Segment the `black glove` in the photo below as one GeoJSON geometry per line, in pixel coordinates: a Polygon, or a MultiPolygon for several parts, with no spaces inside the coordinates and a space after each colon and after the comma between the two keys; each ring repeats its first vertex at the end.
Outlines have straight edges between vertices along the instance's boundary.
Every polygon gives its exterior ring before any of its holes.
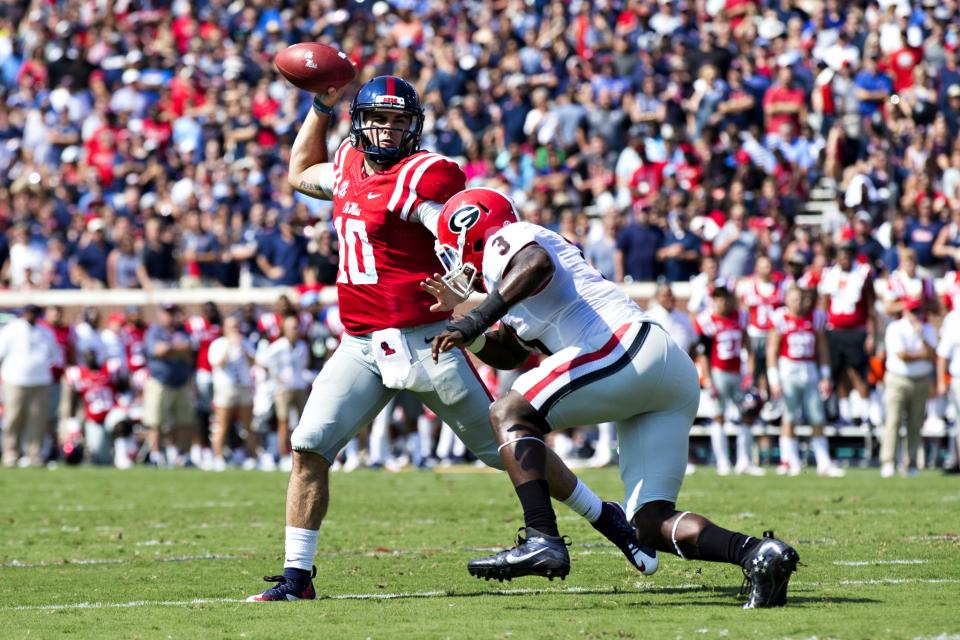
{"type": "Polygon", "coordinates": [[[459,332],[464,338],[464,343],[468,344],[472,342],[504,315],[509,308],[499,291],[495,289],[483,302],[461,318],[449,322],[444,329],[449,332],[459,332]]]}

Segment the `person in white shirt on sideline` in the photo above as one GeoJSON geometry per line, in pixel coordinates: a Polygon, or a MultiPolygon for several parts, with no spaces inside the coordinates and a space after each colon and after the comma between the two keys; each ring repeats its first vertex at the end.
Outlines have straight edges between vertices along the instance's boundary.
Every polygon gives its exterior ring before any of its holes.
{"type": "Polygon", "coordinates": [[[888,324],[885,335],[886,353],[884,387],[886,416],[880,454],[882,478],[892,477],[895,472],[895,457],[901,423],[905,417],[907,438],[905,473],[909,476],[917,475],[917,454],[934,367],[935,350],[937,342],[936,330],[929,324],[921,320],[925,311],[925,304],[921,304],[915,311],[905,307],[900,318],[888,324]]]}
{"type": "MultiPolygon", "coordinates": [[[[956,308],[946,316],[941,326],[939,343],[937,349],[937,362],[936,367],[938,396],[947,398],[954,406],[955,415],[960,416],[960,309],[956,308]],[[948,387],[947,378],[949,372],[951,380],[948,387]]],[[[960,473],[960,424],[955,429],[955,442],[953,446],[953,465],[944,470],[951,473],[960,473]]]]}
{"type": "Polygon", "coordinates": [[[676,307],[676,300],[669,284],[661,281],[657,286],[655,296],[655,303],[648,308],[648,315],[656,320],[667,332],[684,352],[689,354],[690,350],[697,338],[690,315],[676,307]]]}
{"type": "Polygon", "coordinates": [[[61,351],[51,331],[37,324],[42,310],[35,305],[26,305],[20,318],[12,321],[0,330],[0,375],[3,381],[4,403],[4,423],[2,462],[4,466],[11,467],[17,464],[21,446],[26,454],[25,463],[37,467],[42,465],[41,449],[47,426],[50,401],[49,397],[53,382],[51,367],[63,365],[61,351]]]}
{"type": "Polygon", "coordinates": [[[301,338],[299,318],[292,314],[282,320],[282,337],[262,349],[257,355],[256,362],[265,368],[274,384],[274,402],[277,419],[278,448],[281,456],[280,469],[288,472],[291,464],[289,420],[290,408],[296,408],[298,418],[302,414],[307,398],[307,378],[305,374],[309,358],[307,343],[301,338]]]}
{"type": "Polygon", "coordinates": [[[230,315],[223,321],[223,335],[211,342],[208,352],[208,359],[212,369],[213,403],[216,419],[216,426],[211,443],[214,455],[213,471],[223,471],[226,467],[223,452],[226,436],[235,421],[239,422],[244,432],[247,457],[244,463],[245,470],[256,467],[257,457],[256,437],[252,428],[253,392],[253,378],[251,369],[255,355],[254,346],[241,334],[239,319],[230,315]]]}

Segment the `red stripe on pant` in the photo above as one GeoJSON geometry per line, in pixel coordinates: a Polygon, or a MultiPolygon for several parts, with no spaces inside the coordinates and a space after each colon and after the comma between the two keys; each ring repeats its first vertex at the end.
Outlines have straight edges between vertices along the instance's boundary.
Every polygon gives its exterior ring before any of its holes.
{"type": "Polygon", "coordinates": [[[603,358],[611,353],[619,343],[621,339],[634,323],[631,322],[621,326],[599,350],[578,356],[568,362],[560,364],[551,371],[539,382],[523,394],[525,399],[532,404],[535,398],[541,391],[552,383],[558,378],[575,368],[603,358]]]}

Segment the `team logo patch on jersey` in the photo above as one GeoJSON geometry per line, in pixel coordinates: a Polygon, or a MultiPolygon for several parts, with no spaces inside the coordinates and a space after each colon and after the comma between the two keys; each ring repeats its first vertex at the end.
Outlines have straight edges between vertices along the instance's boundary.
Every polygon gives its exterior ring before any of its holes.
{"type": "Polygon", "coordinates": [[[337,192],[337,196],[341,198],[345,196],[349,187],[349,180],[346,180],[340,183],[339,188],[337,192]]]}
{"type": "Polygon", "coordinates": [[[481,210],[475,205],[467,205],[455,211],[450,217],[448,224],[449,229],[455,234],[459,234],[471,228],[478,222],[481,215],[481,210]]]}

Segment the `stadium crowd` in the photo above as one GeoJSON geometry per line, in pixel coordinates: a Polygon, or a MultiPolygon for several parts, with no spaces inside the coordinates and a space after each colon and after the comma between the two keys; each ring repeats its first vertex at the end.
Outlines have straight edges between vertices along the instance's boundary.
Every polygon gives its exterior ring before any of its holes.
{"type": "MultiPolygon", "coordinates": [[[[890,320],[935,324],[958,301],[960,254],[960,23],[956,1],[681,0],[386,2],[137,1],[35,0],[0,4],[0,279],[10,290],[292,285],[309,292],[336,282],[338,250],[328,204],[294,193],[285,177],[291,142],[312,98],[288,85],[272,66],[273,54],[290,43],[313,39],[337,45],[361,68],[361,80],[389,72],[412,81],[426,107],[423,146],[460,160],[470,185],[507,190],[527,219],[556,230],[580,247],[597,270],[615,281],[691,282],[691,350],[700,347],[705,386],[720,407],[737,406],[740,390],[713,381],[715,369],[731,373],[741,355],[719,358],[715,301],[732,317],[744,309],[745,385],[770,407],[771,388],[765,339],[792,283],[820,293],[819,305],[831,347],[829,409],[829,421],[883,421],[875,391],[893,371],[901,387],[922,392],[921,379],[934,380],[933,354],[897,363],[884,346],[890,320]],[[946,298],[933,295],[933,278],[942,278],[946,298]],[[830,205],[811,216],[813,195],[830,205]],[[874,301],[873,281],[887,292],[874,301]]],[[[213,371],[196,333],[179,337],[173,308],[161,332],[184,366],[162,366],[143,384],[145,421],[152,412],[186,419],[185,369],[205,412],[230,408],[241,425],[249,419],[242,406],[228,407],[243,391],[219,397],[198,371],[213,371]]],[[[326,343],[320,309],[291,330],[307,336],[307,364],[299,365],[304,349],[278,349],[271,359],[257,347],[259,312],[249,308],[240,317],[237,335],[224,360],[251,364],[295,386],[263,396],[278,407],[298,406],[303,397],[289,373],[316,368],[326,343]]],[[[349,88],[337,107],[332,144],[349,131],[349,88]]],[[[941,370],[930,396],[945,397],[954,371],[941,370]]],[[[285,459],[287,425],[278,424],[274,460],[285,459]]],[[[171,423],[183,452],[199,435],[171,423]]],[[[107,331],[85,316],[71,334],[107,331]]],[[[942,340],[938,348],[958,367],[951,340],[942,340]]],[[[661,290],[655,312],[670,313],[667,291],[661,290]]],[[[82,364],[90,349],[74,348],[72,364],[82,364]]],[[[136,326],[137,312],[111,323],[136,326]]],[[[715,444],[714,457],[723,467],[725,447],[715,444]]],[[[902,399],[900,408],[916,419],[917,409],[902,399]]],[[[275,316],[274,337],[284,333],[282,317],[275,316]]],[[[95,353],[97,368],[111,358],[95,353]]]]}

